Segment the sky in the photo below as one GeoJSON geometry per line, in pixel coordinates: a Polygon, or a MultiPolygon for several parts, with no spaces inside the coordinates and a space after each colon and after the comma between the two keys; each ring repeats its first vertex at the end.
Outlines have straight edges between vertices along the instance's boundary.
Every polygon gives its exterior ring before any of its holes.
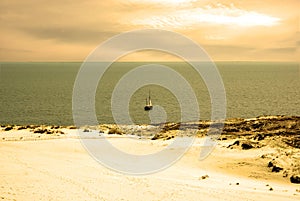
{"type": "MultiPolygon", "coordinates": [[[[299,61],[300,55],[300,0],[221,0],[217,1],[197,0],[66,0],[1,0],[0,5],[0,61],[84,61],[89,54],[99,45],[115,35],[134,30],[154,28],[155,29],[162,29],[179,33],[191,39],[201,46],[214,61],[299,61]]],[[[130,54],[120,59],[120,61],[149,61],[153,60],[164,61],[170,61],[178,59],[172,55],[155,51],[143,51],[130,54]]]]}

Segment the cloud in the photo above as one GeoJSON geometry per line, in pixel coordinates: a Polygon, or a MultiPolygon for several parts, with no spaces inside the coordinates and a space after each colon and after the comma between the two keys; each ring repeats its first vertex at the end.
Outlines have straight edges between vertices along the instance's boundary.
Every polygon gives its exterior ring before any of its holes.
{"type": "Polygon", "coordinates": [[[256,50],[256,48],[245,46],[229,45],[214,45],[204,44],[205,49],[211,49],[211,50],[215,49],[223,51],[230,51],[228,52],[235,51],[251,51],[256,50]]]}
{"type": "Polygon", "coordinates": [[[96,28],[94,29],[90,28],[72,27],[63,26],[61,27],[59,26],[45,27],[33,26],[35,27],[19,27],[19,31],[23,32],[28,35],[35,38],[40,39],[47,39],[65,43],[70,43],[93,44],[97,44],[103,41],[104,40],[109,38],[114,35],[118,34],[118,32],[108,31],[103,31],[96,28]]]}
{"type": "Polygon", "coordinates": [[[273,48],[265,49],[268,51],[276,53],[295,53],[297,49],[296,47],[286,47],[282,48],[273,48]]]}
{"type": "MultiPolygon", "coordinates": [[[[186,36],[203,46],[215,59],[236,60],[240,58],[249,60],[266,59],[288,59],[291,54],[292,48],[300,45],[299,35],[293,35],[299,28],[299,0],[289,0],[284,3],[278,0],[267,0],[263,1],[257,0],[248,1],[232,0],[219,0],[220,4],[214,4],[207,0],[101,0],[91,0],[87,1],[75,0],[60,1],[32,0],[21,1],[17,0],[1,0],[0,5],[0,19],[1,23],[0,42],[0,60],[82,60],[100,43],[119,33],[142,28],[160,28],[168,30],[173,30],[186,36]]],[[[160,55],[152,52],[145,52],[136,56],[137,60],[142,60],[149,55],[153,58],[160,55]]],[[[166,45],[173,43],[182,46],[178,41],[165,39],[162,35],[159,42],[166,45]]]]}
{"type": "Polygon", "coordinates": [[[130,0],[128,1],[132,3],[145,4],[152,4],[157,5],[174,6],[181,6],[190,5],[192,3],[198,1],[196,0],[130,0]]]}
{"type": "Polygon", "coordinates": [[[24,53],[30,53],[34,51],[27,49],[21,49],[7,48],[0,48],[0,52],[14,52],[21,53],[19,52],[24,53]]]}
{"type": "Polygon", "coordinates": [[[279,18],[270,16],[265,14],[253,11],[249,11],[238,8],[233,5],[227,6],[221,4],[217,4],[216,6],[209,5],[202,8],[193,8],[177,10],[171,13],[165,13],[163,14],[139,19],[139,18],[132,19],[132,24],[137,25],[141,25],[150,26],[156,28],[189,28],[208,23],[209,24],[213,24],[233,26],[249,27],[256,26],[274,26],[279,24],[280,20],[279,18]]]}

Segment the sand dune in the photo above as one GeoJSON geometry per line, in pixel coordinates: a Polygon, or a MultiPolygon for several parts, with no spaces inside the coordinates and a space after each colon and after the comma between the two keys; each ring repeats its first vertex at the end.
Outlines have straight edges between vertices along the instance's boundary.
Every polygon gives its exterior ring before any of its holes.
{"type": "MultiPolygon", "coordinates": [[[[298,157],[299,149],[292,147],[279,147],[272,144],[267,144],[268,140],[260,143],[267,143],[259,148],[244,149],[239,145],[232,145],[238,140],[242,141],[247,139],[242,137],[224,140],[220,140],[217,146],[209,157],[202,161],[198,160],[203,143],[203,138],[197,138],[191,148],[179,161],[169,168],[154,174],[141,176],[132,176],[121,174],[106,168],[95,161],[82,146],[75,130],[60,127],[61,133],[44,134],[34,133],[28,129],[20,130],[12,129],[8,131],[0,131],[0,150],[1,154],[0,161],[0,199],[7,200],[131,200],[231,200],[300,200],[300,186],[290,182],[288,177],[283,177],[283,171],[277,172],[272,172],[272,167],[268,167],[268,162],[279,153],[286,151],[295,152],[286,158],[298,157]]],[[[126,136],[102,134],[118,148],[129,153],[147,154],[164,148],[174,140],[138,140],[126,136]]],[[[279,167],[279,159],[283,160],[283,156],[279,154],[276,163],[279,167]]],[[[100,137],[93,140],[101,140],[100,137]]]]}

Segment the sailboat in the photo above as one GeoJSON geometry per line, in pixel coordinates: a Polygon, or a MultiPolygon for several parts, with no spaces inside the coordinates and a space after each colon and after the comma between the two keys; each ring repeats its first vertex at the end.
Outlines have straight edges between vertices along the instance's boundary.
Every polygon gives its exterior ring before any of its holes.
{"type": "Polygon", "coordinates": [[[150,90],[149,92],[149,96],[150,97],[146,98],[146,104],[144,108],[145,112],[146,111],[152,110],[153,106],[152,105],[150,93],[150,90]]]}

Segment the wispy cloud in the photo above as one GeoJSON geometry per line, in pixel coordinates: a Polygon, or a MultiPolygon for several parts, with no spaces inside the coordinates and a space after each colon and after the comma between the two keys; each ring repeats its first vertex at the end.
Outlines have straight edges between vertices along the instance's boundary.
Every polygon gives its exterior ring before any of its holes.
{"type": "Polygon", "coordinates": [[[207,24],[215,24],[233,26],[249,27],[258,26],[274,26],[280,23],[280,18],[275,17],[254,11],[250,11],[241,9],[236,7],[232,4],[230,6],[226,6],[221,4],[218,4],[214,6],[208,5],[204,7],[200,8],[191,8],[181,9],[181,10],[154,16],[142,18],[136,18],[131,21],[134,25],[139,25],[150,26],[154,28],[194,28],[200,25],[207,24]]]}
{"type": "MultiPolygon", "coordinates": [[[[159,28],[176,31],[190,38],[204,47],[214,60],[294,60],[296,54],[300,52],[299,33],[299,0],[288,0],[283,3],[279,0],[253,0],[249,1],[233,0],[218,0],[219,4],[215,1],[203,0],[93,0],[86,1],[78,0],[54,0],[50,1],[44,0],[28,0],[24,1],[16,0],[0,0],[0,19],[1,23],[0,42],[0,61],[23,61],[82,60],[98,45],[103,41],[119,33],[142,28],[159,28]]],[[[140,54],[134,54],[131,58],[139,60],[148,59],[148,54],[161,60],[160,56],[151,52],[144,52],[140,54]]],[[[179,45],[180,41],[170,40],[160,36],[162,45],[169,42],[179,45]]],[[[172,58],[165,56],[167,60],[172,58]]]]}
{"type": "Polygon", "coordinates": [[[90,27],[80,28],[64,26],[62,27],[57,26],[45,27],[39,27],[35,26],[29,27],[20,27],[19,30],[20,31],[37,39],[45,39],[52,40],[58,42],[73,44],[95,44],[99,43],[99,42],[109,38],[114,35],[118,34],[119,32],[108,31],[104,31],[96,28],[90,27]]]}
{"type": "Polygon", "coordinates": [[[136,3],[149,4],[164,5],[168,6],[172,5],[172,6],[174,5],[179,6],[190,5],[188,4],[198,1],[196,0],[129,0],[129,2],[136,3]]]}

